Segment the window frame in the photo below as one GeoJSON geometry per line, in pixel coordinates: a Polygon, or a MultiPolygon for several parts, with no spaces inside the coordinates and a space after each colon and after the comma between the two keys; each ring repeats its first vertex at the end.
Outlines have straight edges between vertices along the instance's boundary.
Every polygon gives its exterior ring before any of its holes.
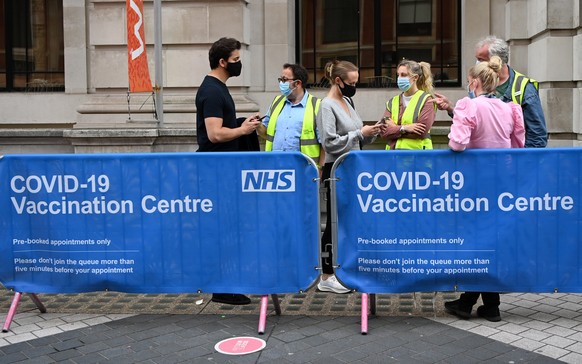
{"type": "MultiPolygon", "coordinates": [[[[442,87],[459,87],[462,83],[462,63],[461,54],[462,36],[461,27],[462,23],[461,0],[456,0],[456,26],[450,29],[455,33],[456,48],[452,53],[453,60],[456,52],[456,62],[452,63],[446,62],[444,49],[447,42],[444,23],[445,9],[444,0],[432,0],[431,13],[435,24],[431,24],[432,32],[436,31],[433,47],[438,45],[440,54],[438,61],[431,63],[435,86],[442,87]],[[449,71],[457,75],[453,80],[448,79],[449,71]],[[439,66],[434,68],[433,63],[439,66]],[[441,34],[437,39],[436,34],[441,34]]],[[[366,21],[373,21],[374,34],[373,45],[374,49],[373,78],[378,78],[378,81],[359,82],[357,87],[372,88],[379,88],[396,87],[396,83],[390,77],[382,76],[386,69],[394,69],[398,62],[393,61],[398,59],[409,50],[415,49],[408,47],[400,47],[403,38],[412,44],[417,36],[400,35],[396,32],[393,36],[393,43],[396,50],[392,52],[387,52],[382,50],[381,10],[382,0],[372,0],[375,10],[372,17],[366,19],[366,21]],[[386,56],[390,59],[389,67],[384,67],[386,56]]],[[[309,83],[306,87],[326,87],[324,79],[318,80],[318,75],[324,67],[316,63],[322,52],[318,49],[317,35],[315,30],[318,26],[317,22],[323,20],[316,17],[318,2],[324,0],[313,0],[311,10],[313,19],[306,19],[311,21],[310,27],[314,31],[308,35],[313,43],[312,58],[309,63],[303,59],[302,18],[302,5],[306,0],[295,0],[295,38],[297,46],[295,54],[296,60],[306,66],[313,82],[309,83]],[[305,63],[314,64],[308,68],[305,63]]],[[[361,75],[363,68],[361,64],[362,53],[361,42],[363,32],[359,24],[364,20],[358,15],[358,28],[356,62],[354,62],[360,69],[361,75]]],[[[356,0],[358,5],[358,13],[362,8],[362,3],[366,0],[356,0]]],[[[395,27],[398,27],[398,14],[394,19],[395,27]]],[[[395,8],[399,9],[398,0],[395,0],[395,8]]],[[[372,70],[371,66],[367,68],[369,73],[372,70]]]]}
{"type": "Polygon", "coordinates": [[[0,74],[4,77],[0,86],[0,92],[4,93],[15,92],[65,92],[64,41],[64,7],[61,0],[42,0],[42,11],[35,12],[32,0],[0,0],[0,7],[2,7],[1,19],[4,27],[0,30],[4,47],[0,50],[4,51],[3,57],[4,69],[0,69],[0,74]],[[14,19],[18,6],[26,19],[14,19]],[[34,32],[41,23],[40,36],[36,38],[34,32]],[[37,54],[35,59],[35,50],[39,43],[43,52],[37,54]],[[40,17],[42,22],[34,25],[33,19],[40,17]],[[25,42],[24,46],[19,45],[17,39],[25,42]],[[37,69],[37,62],[42,66],[37,69]],[[54,48],[55,40],[58,45],[54,48]],[[55,38],[55,31],[59,37],[55,38]]]}

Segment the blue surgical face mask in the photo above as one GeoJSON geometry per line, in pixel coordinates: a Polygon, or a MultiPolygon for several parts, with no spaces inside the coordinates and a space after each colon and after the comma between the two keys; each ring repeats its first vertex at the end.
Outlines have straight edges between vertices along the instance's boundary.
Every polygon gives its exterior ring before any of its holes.
{"type": "Polygon", "coordinates": [[[411,80],[407,77],[398,77],[397,82],[398,87],[401,91],[405,92],[409,90],[411,86],[410,81],[411,80]]]}
{"type": "Polygon", "coordinates": [[[285,96],[286,97],[290,95],[290,94],[295,90],[290,88],[290,83],[288,82],[279,82],[279,87],[281,94],[285,96]]]}
{"type": "Polygon", "coordinates": [[[466,88],[467,89],[468,97],[472,99],[476,97],[475,93],[474,91],[470,89],[470,86],[472,82],[468,84],[466,88]]]}

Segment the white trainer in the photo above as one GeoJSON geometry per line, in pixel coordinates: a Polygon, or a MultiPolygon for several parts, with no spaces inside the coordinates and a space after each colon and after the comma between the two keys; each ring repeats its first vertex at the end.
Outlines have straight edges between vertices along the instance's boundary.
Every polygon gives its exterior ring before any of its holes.
{"type": "Polygon", "coordinates": [[[333,292],[339,294],[343,294],[351,292],[351,290],[342,285],[337,279],[335,275],[331,275],[325,281],[321,278],[317,286],[318,290],[328,292],[333,292]]]}

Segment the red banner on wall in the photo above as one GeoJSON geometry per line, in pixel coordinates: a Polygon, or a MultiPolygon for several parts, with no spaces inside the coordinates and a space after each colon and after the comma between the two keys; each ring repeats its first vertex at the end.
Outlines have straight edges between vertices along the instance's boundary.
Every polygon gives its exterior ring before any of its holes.
{"type": "Polygon", "coordinates": [[[152,92],[152,85],[149,72],[145,42],[144,29],[143,0],[126,0],[127,21],[128,69],[129,85],[130,92],[152,92]]]}

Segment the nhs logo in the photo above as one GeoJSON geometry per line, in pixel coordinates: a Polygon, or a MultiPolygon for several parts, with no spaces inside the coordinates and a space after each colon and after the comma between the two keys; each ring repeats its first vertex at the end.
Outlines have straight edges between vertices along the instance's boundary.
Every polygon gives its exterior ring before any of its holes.
{"type": "Polygon", "coordinates": [[[242,192],[295,192],[295,170],[274,169],[272,170],[242,170],[242,192]]]}

